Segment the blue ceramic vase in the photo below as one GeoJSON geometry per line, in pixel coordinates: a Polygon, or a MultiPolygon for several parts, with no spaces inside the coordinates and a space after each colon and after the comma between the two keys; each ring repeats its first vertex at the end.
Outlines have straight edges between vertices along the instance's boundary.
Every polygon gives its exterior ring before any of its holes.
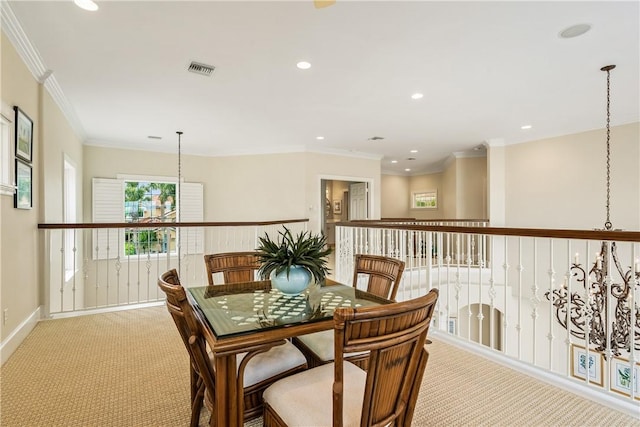
{"type": "Polygon", "coordinates": [[[291,266],[288,276],[286,270],[277,275],[275,274],[275,270],[271,272],[270,279],[273,287],[288,295],[297,295],[303,292],[309,285],[311,281],[311,273],[306,268],[299,266],[291,266]]]}

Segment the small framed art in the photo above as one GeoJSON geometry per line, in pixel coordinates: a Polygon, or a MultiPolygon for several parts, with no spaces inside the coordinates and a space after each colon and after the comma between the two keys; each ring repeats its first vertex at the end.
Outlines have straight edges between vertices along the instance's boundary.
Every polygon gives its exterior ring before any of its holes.
{"type": "Polygon", "coordinates": [[[603,373],[602,369],[603,363],[603,355],[602,353],[591,350],[587,353],[586,348],[572,343],[571,352],[572,356],[571,361],[571,375],[576,378],[585,380],[588,373],[589,382],[601,386],[603,385],[603,373]]]}
{"type": "Polygon", "coordinates": [[[32,166],[19,159],[16,159],[15,170],[16,188],[16,192],[14,195],[14,207],[20,209],[32,209],[32,166]]]}
{"type": "Polygon", "coordinates": [[[333,213],[336,214],[340,214],[342,213],[341,204],[342,206],[342,201],[340,200],[334,200],[333,203],[333,213]]]}
{"type": "Polygon", "coordinates": [[[640,401],[640,364],[637,363],[633,364],[633,369],[628,360],[616,357],[613,357],[610,364],[610,387],[612,391],[627,396],[631,396],[631,388],[633,387],[635,399],[640,401]]]}
{"type": "Polygon", "coordinates": [[[14,105],[15,115],[15,153],[17,157],[29,163],[32,163],[33,131],[33,121],[18,107],[14,105]]]}
{"type": "Polygon", "coordinates": [[[451,317],[448,320],[448,333],[454,335],[458,334],[457,333],[457,318],[451,317]]]}

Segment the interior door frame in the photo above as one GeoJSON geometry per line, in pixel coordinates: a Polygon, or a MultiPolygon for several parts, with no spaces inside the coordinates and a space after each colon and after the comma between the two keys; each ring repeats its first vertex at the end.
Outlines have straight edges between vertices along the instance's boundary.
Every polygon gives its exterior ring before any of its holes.
{"type": "MultiPolygon", "coordinates": [[[[320,195],[322,206],[324,206],[325,200],[325,195],[322,191],[322,180],[331,180],[353,182],[363,182],[367,183],[368,219],[376,218],[377,213],[375,211],[374,197],[375,191],[373,178],[358,177],[354,176],[332,175],[326,175],[322,174],[318,175],[317,184],[317,190],[320,195]]],[[[322,212],[318,217],[317,229],[321,230],[323,226],[324,216],[322,212]]]]}

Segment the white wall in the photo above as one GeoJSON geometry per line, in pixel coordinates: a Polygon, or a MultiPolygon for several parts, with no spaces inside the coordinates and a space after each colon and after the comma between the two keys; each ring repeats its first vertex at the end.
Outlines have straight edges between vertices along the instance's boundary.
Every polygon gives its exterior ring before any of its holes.
{"type": "Polygon", "coordinates": [[[382,217],[395,218],[414,218],[422,220],[455,219],[487,219],[487,157],[457,157],[453,156],[447,161],[444,172],[409,176],[382,175],[382,217]],[[437,190],[438,204],[437,209],[415,209],[411,207],[412,193],[437,190]]]}
{"type": "MultiPolygon", "coordinates": [[[[2,324],[1,338],[4,344],[7,337],[17,329],[20,324],[37,310],[41,302],[38,290],[38,233],[37,229],[38,213],[41,201],[40,170],[43,160],[41,156],[39,132],[41,124],[39,114],[39,93],[38,84],[32,76],[3,32],[1,38],[1,91],[2,102],[12,107],[19,106],[32,120],[34,125],[33,140],[33,209],[29,210],[14,209],[13,196],[1,196],[0,205],[2,258],[0,262],[1,266],[0,295],[1,314],[7,309],[7,321],[2,324]]],[[[12,159],[8,162],[14,169],[13,152],[14,148],[12,143],[12,159]]]]}
{"type": "Polygon", "coordinates": [[[411,216],[409,212],[410,204],[410,200],[409,177],[398,175],[381,175],[381,218],[405,218],[411,216]]]}
{"type": "MultiPolygon", "coordinates": [[[[183,179],[188,182],[200,182],[204,184],[204,221],[253,221],[310,218],[310,228],[318,232],[320,228],[320,213],[323,208],[320,184],[322,175],[341,176],[346,181],[350,177],[357,181],[371,180],[373,189],[374,211],[379,213],[380,175],[380,161],[314,153],[290,153],[286,154],[252,155],[222,157],[182,156],[183,179]]],[[[91,221],[91,179],[95,177],[114,178],[119,174],[130,175],[177,176],[177,155],[87,146],[84,151],[84,216],[86,221],[91,221]]]]}
{"type": "Polygon", "coordinates": [[[456,183],[456,219],[487,219],[487,159],[484,157],[465,157],[456,159],[457,172],[456,183]]]}
{"type": "MultiPolygon", "coordinates": [[[[409,212],[409,216],[418,219],[432,220],[445,218],[444,200],[452,197],[452,194],[446,193],[444,186],[442,173],[432,173],[434,174],[417,175],[409,177],[409,193],[407,197],[409,198],[409,203],[412,203],[412,195],[416,192],[432,191],[433,190],[437,191],[437,209],[415,209],[410,207],[409,212]]],[[[455,218],[453,216],[446,218],[455,218]]]]}
{"type": "MultiPolygon", "coordinates": [[[[45,251],[44,232],[37,229],[39,222],[63,222],[62,176],[64,155],[76,163],[79,174],[82,170],[82,146],[80,138],[76,135],[49,93],[33,76],[5,34],[1,33],[1,68],[0,97],[3,105],[18,106],[32,119],[34,124],[32,169],[33,173],[33,209],[21,210],[13,208],[13,196],[0,196],[0,243],[2,250],[0,261],[0,310],[8,310],[6,323],[0,325],[0,339],[2,343],[2,362],[6,359],[28,332],[39,316],[40,308],[45,302],[46,297],[43,283],[50,272],[40,268],[44,263],[45,251]]],[[[81,193],[77,194],[79,214],[82,200],[81,193]]],[[[14,164],[12,147],[11,169],[14,164]]]]}
{"type": "MultiPolygon", "coordinates": [[[[506,159],[505,179],[506,225],[512,227],[533,227],[575,229],[585,229],[602,228],[606,218],[606,137],[604,129],[513,145],[505,147],[506,159]]],[[[635,123],[611,128],[611,220],[615,228],[630,230],[640,230],[640,167],[640,123],[635,123]]]]}
{"type": "MultiPolygon", "coordinates": [[[[304,176],[305,166],[305,156],[302,152],[293,154],[280,154],[225,157],[210,157],[182,155],[182,175],[185,182],[200,182],[204,184],[204,221],[247,221],[270,220],[289,218],[306,218],[304,188],[304,180],[291,178],[304,176]]],[[[119,174],[130,175],[163,176],[177,177],[177,154],[155,153],[90,146],[86,146],[84,157],[84,185],[85,199],[84,214],[85,220],[90,222],[92,217],[91,196],[91,181],[93,177],[114,178],[119,174]]]]}

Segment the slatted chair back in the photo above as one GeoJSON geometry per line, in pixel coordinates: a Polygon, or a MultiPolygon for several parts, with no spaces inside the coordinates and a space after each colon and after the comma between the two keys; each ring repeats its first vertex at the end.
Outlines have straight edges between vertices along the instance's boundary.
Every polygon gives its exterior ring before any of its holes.
{"type": "Polygon", "coordinates": [[[420,386],[428,358],[425,342],[438,296],[438,290],[434,289],[424,296],[408,301],[381,306],[354,308],[339,308],[334,312],[335,342],[335,373],[333,391],[333,426],[342,426],[343,408],[343,353],[369,351],[369,364],[365,387],[361,421],[361,426],[410,426],[420,386]]]}
{"type": "Polygon", "coordinates": [[[205,380],[205,376],[194,352],[193,347],[189,342],[197,323],[190,305],[187,299],[186,293],[180,282],[178,274],[175,269],[171,269],[163,274],[158,280],[158,285],[162,291],[166,294],[166,306],[173,319],[188,352],[190,356],[191,368],[190,366],[191,398],[192,413],[191,422],[191,426],[197,426],[199,422],[199,416],[205,390],[204,386],[209,386],[205,380]]]}
{"type": "Polygon", "coordinates": [[[353,286],[357,286],[359,275],[364,274],[368,275],[367,287],[366,291],[381,297],[395,301],[396,296],[405,266],[403,261],[393,258],[383,256],[362,254],[356,254],[354,271],[353,286]]]}
{"type": "MultiPolygon", "coordinates": [[[[192,361],[192,373],[195,373],[198,385],[196,398],[192,397],[192,420],[191,427],[197,426],[203,397],[209,409],[213,410],[216,395],[215,388],[215,369],[208,353],[202,317],[195,310],[188,299],[185,289],[180,285],[176,271],[172,270],[162,275],[157,284],[167,294],[167,306],[180,332],[184,339],[192,361]]],[[[244,386],[243,391],[243,401],[237,403],[238,411],[242,411],[245,421],[262,415],[262,392],[272,383],[280,378],[308,369],[304,356],[289,342],[284,340],[265,346],[261,349],[255,349],[242,357],[242,362],[238,361],[240,373],[250,372],[248,376],[253,378],[253,382],[244,386]],[[272,363],[274,357],[279,360],[274,371],[272,363]],[[269,354],[262,361],[267,361],[267,365],[260,361],[261,357],[269,354]],[[257,362],[249,366],[247,362],[252,359],[257,362]]],[[[243,385],[241,380],[238,384],[243,385]]]]}
{"type": "Polygon", "coordinates": [[[205,266],[206,266],[209,285],[214,286],[214,273],[222,273],[225,284],[239,283],[253,281],[255,276],[255,272],[260,268],[260,262],[257,253],[253,252],[228,252],[230,253],[208,254],[204,255],[205,266]]]}

